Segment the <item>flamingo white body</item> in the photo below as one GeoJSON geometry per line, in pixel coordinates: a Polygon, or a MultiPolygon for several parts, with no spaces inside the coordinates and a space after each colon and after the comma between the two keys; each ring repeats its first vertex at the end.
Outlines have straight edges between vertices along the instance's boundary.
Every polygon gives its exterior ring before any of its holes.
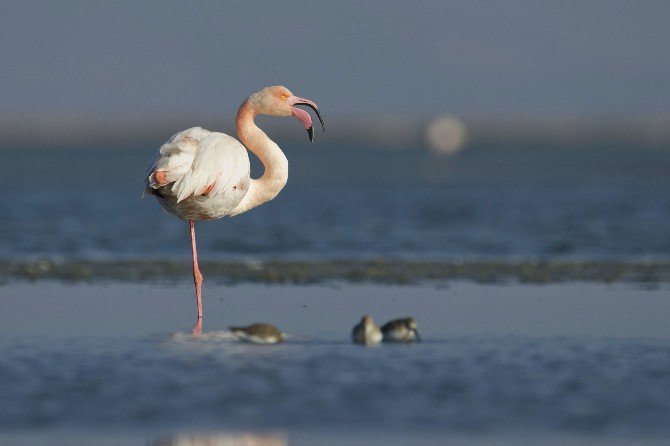
{"type": "Polygon", "coordinates": [[[314,109],[323,127],[323,121],[315,103],[307,99],[296,97],[286,87],[276,86],[266,88],[250,96],[239,108],[236,120],[236,128],[240,140],[219,132],[214,132],[198,127],[190,128],[174,135],[158,150],[149,163],[146,172],[145,193],[155,196],[166,211],[188,222],[190,226],[198,322],[194,331],[200,332],[202,313],[201,292],[202,276],[198,267],[194,225],[196,221],[212,220],[240,214],[274,198],[286,184],[288,177],[288,161],[281,150],[254,122],[254,117],[259,114],[282,116],[294,116],[302,122],[307,131],[311,142],[313,135],[311,115],[295,106],[304,105],[314,109]],[[255,154],[263,164],[265,173],[258,179],[250,179],[250,164],[247,149],[255,154]]]}
{"type": "MultiPolygon", "coordinates": [[[[199,221],[216,219],[231,215],[233,210],[237,207],[248,192],[250,183],[250,163],[246,148],[237,140],[223,133],[212,132],[196,126],[178,133],[169,139],[154,156],[147,169],[147,185],[165,210],[187,221],[199,221]],[[165,178],[162,185],[153,174],[156,170],[165,172],[165,178]]],[[[284,175],[288,177],[287,168],[284,175]]]]}

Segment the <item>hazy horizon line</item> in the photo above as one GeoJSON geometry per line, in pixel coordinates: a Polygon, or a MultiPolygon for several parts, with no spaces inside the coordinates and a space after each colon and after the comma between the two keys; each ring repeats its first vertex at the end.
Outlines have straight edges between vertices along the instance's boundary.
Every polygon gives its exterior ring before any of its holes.
{"type": "MultiPolygon", "coordinates": [[[[326,137],[331,141],[357,141],[393,147],[426,143],[428,128],[444,119],[456,124],[469,142],[490,142],[498,140],[503,142],[536,141],[565,142],[599,142],[620,141],[661,147],[670,143],[670,114],[592,115],[579,115],[555,114],[551,115],[493,114],[455,114],[446,112],[439,114],[337,114],[326,116],[326,137]]],[[[145,116],[108,114],[72,113],[0,114],[0,147],[31,145],[77,145],[103,143],[112,145],[137,141],[163,141],[173,134],[186,128],[198,126],[235,135],[234,114],[198,113],[194,119],[184,114],[169,114],[145,116]]],[[[261,116],[258,120],[259,125],[272,135],[291,140],[305,137],[297,123],[261,116]]]]}

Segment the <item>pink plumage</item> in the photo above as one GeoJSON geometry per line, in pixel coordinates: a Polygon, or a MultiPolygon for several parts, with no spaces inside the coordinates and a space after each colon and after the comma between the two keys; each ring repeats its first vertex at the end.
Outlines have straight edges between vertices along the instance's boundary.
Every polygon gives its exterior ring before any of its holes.
{"type": "Polygon", "coordinates": [[[306,128],[311,142],[313,138],[313,127],[310,115],[295,106],[304,105],[313,108],[323,128],[323,120],[315,103],[307,99],[296,97],[286,87],[275,86],[266,88],[248,97],[239,108],[236,120],[236,127],[239,140],[223,133],[209,131],[199,127],[190,128],[174,135],[158,150],[149,163],[146,172],[145,193],[156,197],[163,209],[188,222],[190,226],[198,321],[194,330],[195,334],[201,332],[202,312],[201,288],[202,276],[198,268],[194,221],[211,220],[240,214],[274,198],[286,184],[288,177],[288,162],[281,149],[254,123],[254,117],[259,114],[296,117],[306,128]],[[247,149],[255,154],[261,161],[264,167],[264,174],[258,179],[250,179],[250,164],[247,149]]]}

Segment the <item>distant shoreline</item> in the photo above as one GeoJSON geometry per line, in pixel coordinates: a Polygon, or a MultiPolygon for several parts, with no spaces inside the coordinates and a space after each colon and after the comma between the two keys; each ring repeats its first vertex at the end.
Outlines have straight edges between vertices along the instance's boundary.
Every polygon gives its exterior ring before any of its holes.
{"type": "MultiPolygon", "coordinates": [[[[586,116],[456,115],[446,112],[417,115],[386,114],[353,116],[335,114],[326,117],[328,131],[324,136],[328,142],[370,144],[382,147],[413,147],[430,144],[432,125],[444,120],[458,123],[457,128],[466,145],[498,143],[509,144],[547,143],[554,144],[632,144],[666,150],[670,144],[670,115],[656,114],[621,116],[586,116]]],[[[131,115],[127,116],[65,113],[26,115],[0,114],[0,149],[20,147],[44,147],[57,148],[96,145],[109,145],[158,144],[176,132],[192,126],[198,126],[235,135],[233,115],[198,114],[179,116],[131,115]]],[[[305,136],[294,127],[277,118],[258,117],[259,125],[275,138],[303,141],[305,136]]],[[[451,126],[438,136],[450,137],[455,130],[451,126]]]]}

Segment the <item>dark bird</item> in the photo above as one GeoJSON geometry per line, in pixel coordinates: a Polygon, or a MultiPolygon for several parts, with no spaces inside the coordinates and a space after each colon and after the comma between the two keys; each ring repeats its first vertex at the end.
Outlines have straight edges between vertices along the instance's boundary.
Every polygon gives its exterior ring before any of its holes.
{"type": "Polygon", "coordinates": [[[285,340],[283,335],[279,329],[271,324],[261,323],[257,323],[244,327],[230,327],[231,333],[239,339],[248,342],[262,344],[273,344],[281,342],[285,340]]]}
{"type": "Polygon", "coordinates": [[[384,342],[397,342],[402,343],[420,341],[421,339],[417,330],[417,324],[413,317],[408,317],[390,321],[381,327],[384,342]]]}

